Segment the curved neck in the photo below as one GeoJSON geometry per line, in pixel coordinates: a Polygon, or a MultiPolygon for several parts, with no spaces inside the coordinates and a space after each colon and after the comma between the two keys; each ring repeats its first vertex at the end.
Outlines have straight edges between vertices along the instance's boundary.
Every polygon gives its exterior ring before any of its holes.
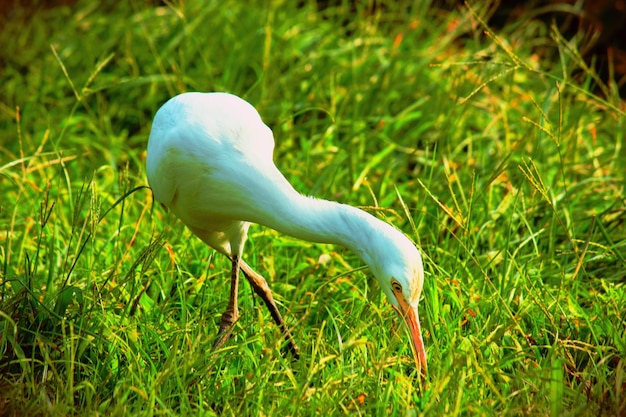
{"type": "Polygon", "coordinates": [[[285,179],[282,196],[279,201],[274,201],[267,205],[263,213],[259,213],[258,219],[249,219],[254,222],[271,228],[288,235],[311,242],[336,244],[346,247],[356,253],[371,268],[380,263],[379,254],[386,252],[381,248],[394,245],[398,235],[405,236],[392,226],[362,210],[345,204],[303,196],[293,189],[285,179]]]}

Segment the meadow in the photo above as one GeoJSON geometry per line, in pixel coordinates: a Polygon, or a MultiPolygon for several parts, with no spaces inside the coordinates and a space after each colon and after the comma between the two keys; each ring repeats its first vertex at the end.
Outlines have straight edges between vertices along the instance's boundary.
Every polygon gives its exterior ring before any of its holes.
{"type": "Polygon", "coordinates": [[[614,79],[601,79],[592,63],[583,61],[579,47],[584,34],[564,36],[557,25],[535,20],[532,13],[495,30],[488,23],[492,2],[431,6],[429,2],[343,2],[322,8],[313,1],[220,2],[216,1],[98,2],[80,0],[48,7],[7,7],[0,15],[0,416],[176,416],[180,415],[269,416],[331,415],[454,416],[626,416],[626,188],[625,109],[614,79]],[[371,275],[356,255],[341,247],[303,242],[260,226],[252,226],[245,259],[266,278],[300,348],[300,361],[283,354],[281,333],[247,283],[240,284],[240,317],[230,341],[216,353],[210,350],[228,299],[230,262],[197,239],[172,215],[154,203],[145,176],[146,145],[154,112],[169,98],[184,91],[229,91],[250,101],[275,133],[275,163],[299,192],[358,206],[398,227],[417,244],[424,257],[425,285],[419,308],[430,370],[423,381],[414,366],[408,335],[371,275]]]}

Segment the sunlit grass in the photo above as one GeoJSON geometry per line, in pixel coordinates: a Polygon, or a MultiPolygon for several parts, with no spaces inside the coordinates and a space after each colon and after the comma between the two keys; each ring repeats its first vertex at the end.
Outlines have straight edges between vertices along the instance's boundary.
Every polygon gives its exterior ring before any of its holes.
{"type": "Polygon", "coordinates": [[[16,8],[3,17],[0,121],[0,414],[15,415],[521,415],[617,415],[624,412],[626,257],[623,105],[613,85],[602,82],[581,60],[574,40],[566,40],[553,28],[529,19],[495,33],[484,23],[481,8],[440,9],[397,5],[317,8],[313,2],[259,5],[194,2],[152,6],[134,2],[109,6],[80,1],[75,5],[26,12],[16,8]],[[153,113],[169,97],[188,90],[233,92],[251,101],[276,134],[275,162],[300,192],[359,206],[398,226],[418,244],[425,256],[426,280],[420,310],[429,360],[429,380],[421,382],[413,364],[406,334],[370,274],[355,255],[342,248],[299,241],[261,227],[252,227],[246,260],[268,278],[302,353],[299,362],[283,355],[281,334],[247,285],[242,285],[241,316],[230,342],[214,355],[210,350],[227,297],[229,262],[209,249],[153,201],[144,176],[145,147],[153,113]]]}

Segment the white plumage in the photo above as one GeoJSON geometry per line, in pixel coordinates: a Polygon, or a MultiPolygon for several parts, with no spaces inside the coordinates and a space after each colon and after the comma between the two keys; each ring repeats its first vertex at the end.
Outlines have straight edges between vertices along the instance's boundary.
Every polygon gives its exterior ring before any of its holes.
{"type": "Polygon", "coordinates": [[[273,160],[274,139],[271,131],[262,121],[257,111],[246,101],[228,93],[184,93],[167,101],[156,114],[148,143],[147,174],[155,199],[169,208],[204,242],[229,257],[233,263],[231,278],[231,297],[227,311],[223,315],[216,346],[221,346],[227,339],[238,316],[237,303],[237,280],[240,266],[256,291],[263,299],[288,340],[290,349],[297,355],[297,349],[273,301],[266,282],[241,259],[250,223],[257,223],[295,237],[309,241],[342,245],[354,251],[371,269],[389,300],[405,320],[411,332],[416,363],[425,372],[426,362],[417,309],[423,283],[423,267],[419,252],[407,237],[388,224],[361,210],[344,204],[303,196],[296,191],[275,166],[273,160]]]}

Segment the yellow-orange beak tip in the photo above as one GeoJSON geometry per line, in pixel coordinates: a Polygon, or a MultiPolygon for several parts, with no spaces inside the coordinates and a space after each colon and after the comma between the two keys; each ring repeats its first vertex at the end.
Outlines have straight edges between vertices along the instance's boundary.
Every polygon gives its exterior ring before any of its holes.
{"type": "Polygon", "coordinates": [[[396,298],[398,302],[398,307],[394,306],[396,310],[403,319],[409,330],[412,341],[412,350],[416,366],[423,376],[426,376],[427,372],[427,361],[425,349],[422,336],[420,323],[417,311],[409,305],[401,294],[396,294],[396,298]]]}

